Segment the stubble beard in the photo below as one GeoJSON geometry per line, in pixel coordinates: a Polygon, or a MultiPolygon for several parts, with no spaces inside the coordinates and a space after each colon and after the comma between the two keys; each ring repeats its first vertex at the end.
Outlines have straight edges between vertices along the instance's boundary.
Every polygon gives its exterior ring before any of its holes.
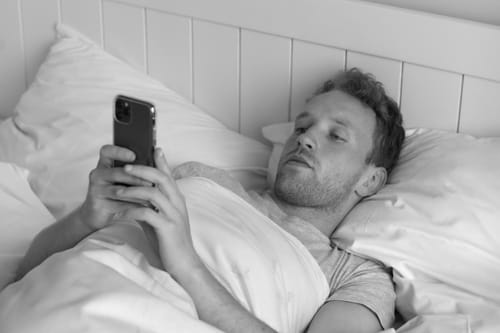
{"type": "Polygon", "coordinates": [[[276,178],[274,192],[277,198],[291,205],[302,207],[318,208],[331,210],[343,204],[350,194],[357,179],[354,177],[348,180],[341,181],[339,176],[320,181],[316,178],[310,177],[305,178],[279,173],[276,178]]]}

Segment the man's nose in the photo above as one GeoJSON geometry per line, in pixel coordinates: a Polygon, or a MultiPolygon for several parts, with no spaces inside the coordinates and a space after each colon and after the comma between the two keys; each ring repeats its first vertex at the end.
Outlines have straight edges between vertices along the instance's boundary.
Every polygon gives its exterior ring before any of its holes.
{"type": "Polygon", "coordinates": [[[313,139],[309,136],[307,132],[299,136],[298,141],[298,146],[304,148],[302,149],[310,150],[314,150],[316,146],[316,145],[313,139]]]}

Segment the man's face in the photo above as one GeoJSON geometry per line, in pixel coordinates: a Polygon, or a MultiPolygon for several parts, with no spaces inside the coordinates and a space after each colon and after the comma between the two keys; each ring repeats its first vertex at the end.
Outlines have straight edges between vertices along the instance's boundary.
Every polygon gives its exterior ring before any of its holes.
{"type": "Polygon", "coordinates": [[[348,197],[354,193],[355,187],[367,167],[366,159],[372,148],[376,122],[375,113],[352,96],[336,90],[313,97],[308,101],[304,112],[296,117],[294,132],[286,143],[279,162],[275,185],[275,193],[278,198],[294,205],[308,207],[335,207],[348,197]]]}

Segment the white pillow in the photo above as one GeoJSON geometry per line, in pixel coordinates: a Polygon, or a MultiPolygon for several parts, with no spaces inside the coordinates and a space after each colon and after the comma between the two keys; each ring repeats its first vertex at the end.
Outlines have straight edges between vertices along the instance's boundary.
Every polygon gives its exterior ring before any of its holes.
{"type": "Polygon", "coordinates": [[[500,222],[500,138],[477,138],[467,135],[423,129],[408,132],[400,159],[386,186],[378,193],[360,203],[347,217],[334,235],[336,240],[348,246],[354,251],[374,257],[397,269],[401,273],[410,275],[422,272],[432,277],[474,293],[500,302],[500,222]]]}
{"type": "Polygon", "coordinates": [[[113,99],[118,93],[146,100],[155,104],[157,111],[157,144],[164,149],[171,168],[185,161],[194,160],[225,169],[234,171],[234,175],[249,185],[259,186],[265,183],[265,174],[270,150],[266,145],[230,130],[221,123],[157,81],[138,71],[107,53],[94,43],[68,27],[59,25],[57,29],[58,37],[41,67],[33,83],[17,105],[15,115],[0,124],[0,159],[15,162],[31,171],[30,181],[35,191],[53,214],[58,218],[66,214],[83,200],[86,192],[89,171],[97,164],[99,148],[104,144],[112,142],[112,119],[113,99]]]}
{"type": "MultiPolygon", "coordinates": [[[[467,135],[427,129],[409,129],[400,158],[385,187],[375,195],[364,200],[353,209],[333,235],[333,242],[358,254],[376,259],[395,269],[398,303],[408,316],[423,313],[461,312],[471,314],[472,318],[485,322],[491,316],[478,310],[478,303],[490,309],[500,302],[500,179],[500,138],[477,138],[467,135]]],[[[277,164],[284,142],[292,130],[290,123],[276,125],[263,131],[265,136],[276,143],[271,156],[269,173],[274,174],[273,165],[277,164]],[[272,132],[273,136],[265,135],[272,132]]]]}
{"type": "Polygon", "coordinates": [[[274,185],[278,165],[281,154],[284,148],[284,145],[289,136],[292,134],[294,127],[294,122],[289,122],[283,123],[274,124],[263,127],[262,131],[264,138],[270,141],[273,145],[271,155],[268,162],[267,179],[268,186],[271,187],[274,185]]]}
{"type": "Polygon", "coordinates": [[[27,180],[28,175],[28,171],[13,164],[0,162],[0,210],[2,218],[0,224],[0,291],[9,282],[14,278],[19,263],[29,246],[33,237],[43,228],[54,222],[54,218],[47,210],[43,204],[32,191],[27,180]]]}

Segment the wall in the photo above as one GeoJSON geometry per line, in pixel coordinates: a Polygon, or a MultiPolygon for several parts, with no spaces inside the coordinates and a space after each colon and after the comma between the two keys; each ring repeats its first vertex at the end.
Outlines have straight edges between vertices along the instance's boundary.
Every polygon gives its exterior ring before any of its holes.
{"type": "Polygon", "coordinates": [[[492,24],[500,26],[500,1],[496,0],[417,0],[362,0],[365,1],[391,5],[399,7],[413,9],[449,16],[471,20],[484,23],[492,24]]]}

